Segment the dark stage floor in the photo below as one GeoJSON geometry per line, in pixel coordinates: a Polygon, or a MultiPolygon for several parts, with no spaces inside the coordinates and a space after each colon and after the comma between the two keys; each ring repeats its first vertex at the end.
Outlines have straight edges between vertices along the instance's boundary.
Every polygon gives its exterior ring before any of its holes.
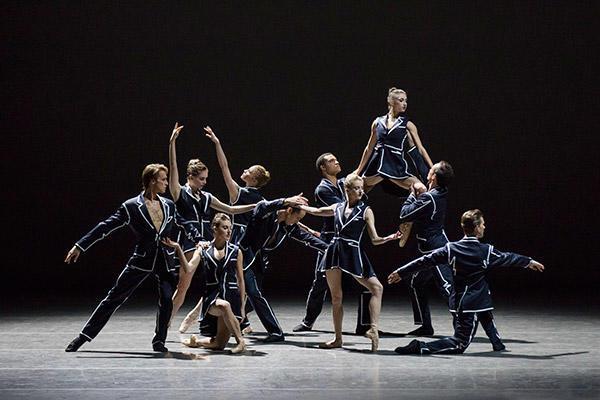
{"type": "MultiPolygon", "coordinates": [[[[90,301],[59,307],[39,306],[22,313],[15,310],[4,312],[0,327],[0,399],[84,399],[142,398],[146,400],[171,398],[258,399],[321,399],[332,398],[355,399],[387,398],[450,399],[564,399],[568,398],[597,399],[600,395],[600,314],[575,306],[558,310],[552,306],[518,306],[497,302],[496,322],[509,352],[494,353],[481,328],[466,354],[455,356],[398,356],[392,351],[396,346],[407,344],[411,338],[399,337],[399,333],[412,329],[412,318],[407,301],[400,304],[384,304],[380,329],[391,334],[382,337],[378,354],[369,354],[369,339],[348,334],[342,350],[320,350],[316,344],[332,337],[329,305],[314,327],[317,331],[291,335],[291,329],[301,320],[303,300],[273,300],[273,306],[287,335],[285,343],[265,345],[253,340],[262,336],[262,327],[253,313],[251,319],[257,332],[249,337],[250,349],[244,356],[186,348],[178,342],[188,335],[181,335],[173,328],[169,336],[170,354],[160,354],[149,351],[154,325],[154,307],[149,301],[133,299],[117,312],[94,342],[86,344],[78,353],[64,353],[64,347],[79,331],[95,305],[90,301]]],[[[433,310],[436,335],[451,334],[451,321],[438,303],[433,310]]],[[[345,331],[353,331],[356,317],[355,302],[345,306],[345,331]]],[[[181,312],[174,325],[178,325],[183,317],[181,312]]]]}

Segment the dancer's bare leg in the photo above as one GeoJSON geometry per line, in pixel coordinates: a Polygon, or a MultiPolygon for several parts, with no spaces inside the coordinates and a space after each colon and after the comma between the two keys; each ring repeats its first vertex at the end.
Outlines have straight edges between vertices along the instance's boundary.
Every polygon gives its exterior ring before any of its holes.
{"type": "Polygon", "coordinates": [[[192,325],[198,320],[203,301],[202,297],[197,304],[186,316],[182,322],[179,328],[179,332],[181,333],[185,333],[189,328],[192,325]]]}
{"type": "Polygon", "coordinates": [[[381,309],[383,286],[375,276],[367,279],[354,277],[358,282],[369,290],[371,294],[371,298],[369,303],[369,307],[371,327],[365,334],[365,336],[372,340],[372,346],[371,350],[376,352],[379,340],[378,331],[378,322],[381,309]]]}
{"type": "MultiPolygon", "coordinates": [[[[407,222],[400,224],[399,230],[402,232],[402,236],[398,242],[399,247],[404,247],[407,241],[411,231],[413,223],[411,222],[407,222]]],[[[418,183],[422,185],[421,181],[414,177],[409,177],[404,179],[389,179],[394,183],[400,187],[404,189],[409,190],[413,184],[418,183]]]]}
{"type": "Polygon", "coordinates": [[[215,339],[215,344],[218,348],[223,349],[227,343],[231,335],[233,335],[238,345],[231,351],[235,353],[245,350],[245,342],[241,333],[239,323],[232,311],[230,303],[221,299],[217,299],[214,304],[210,307],[208,311],[210,314],[218,317],[218,322],[217,335],[215,339]]]}
{"type": "Polygon", "coordinates": [[[372,177],[363,177],[364,192],[367,193],[375,186],[383,180],[384,179],[380,176],[376,176],[372,177]]]}
{"type": "Polygon", "coordinates": [[[333,340],[328,342],[319,344],[319,348],[341,348],[343,343],[342,336],[343,314],[343,308],[342,301],[343,297],[342,284],[342,271],[337,268],[327,270],[326,275],[328,285],[330,290],[332,306],[332,312],[335,336],[333,340]]]}
{"type": "MultiPolygon", "coordinates": [[[[186,293],[190,286],[193,276],[195,272],[196,268],[194,268],[190,273],[186,273],[183,268],[180,268],[179,275],[179,279],[177,287],[172,299],[173,303],[173,309],[171,317],[171,321],[168,326],[170,326],[173,319],[176,314],[183,303],[184,302],[186,293]]],[[[189,262],[193,256],[194,251],[190,251],[185,254],[186,260],[189,262]]]]}

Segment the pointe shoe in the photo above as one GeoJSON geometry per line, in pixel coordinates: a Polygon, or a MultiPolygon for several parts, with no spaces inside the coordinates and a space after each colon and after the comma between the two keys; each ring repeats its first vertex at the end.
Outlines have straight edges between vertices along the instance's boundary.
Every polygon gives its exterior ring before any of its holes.
{"type": "Polygon", "coordinates": [[[332,341],[318,344],[319,348],[323,349],[327,349],[342,348],[343,341],[342,343],[341,339],[339,342],[335,340],[332,341]]]}
{"type": "Polygon", "coordinates": [[[201,345],[197,342],[197,338],[196,335],[191,335],[189,339],[190,340],[183,340],[182,343],[183,344],[188,347],[192,347],[195,348],[200,346],[201,345]]]}
{"type": "Polygon", "coordinates": [[[188,314],[184,319],[181,324],[178,330],[181,333],[185,333],[194,323],[198,319],[199,315],[197,314],[188,314]]]}
{"type": "Polygon", "coordinates": [[[237,354],[242,352],[246,350],[246,345],[244,341],[239,342],[234,348],[231,349],[231,353],[233,354],[237,354]]]}
{"type": "Polygon", "coordinates": [[[242,334],[245,335],[247,335],[253,332],[252,327],[250,326],[248,326],[242,330],[242,334]]]}
{"type": "Polygon", "coordinates": [[[365,337],[369,338],[371,341],[371,350],[372,352],[376,352],[378,347],[379,340],[379,336],[377,328],[372,327],[365,333],[365,337]]]}

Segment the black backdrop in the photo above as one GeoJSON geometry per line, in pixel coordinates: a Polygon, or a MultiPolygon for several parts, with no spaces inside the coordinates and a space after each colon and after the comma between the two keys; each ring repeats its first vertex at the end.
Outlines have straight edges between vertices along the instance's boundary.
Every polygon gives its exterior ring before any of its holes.
{"type": "MultiPolygon", "coordinates": [[[[599,279],[596,231],[599,222],[593,196],[599,185],[597,95],[598,6],[592,3],[524,2],[471,6],[377,2],[361,5],[307,2],[211,5],[108,3],[19,2],[2,4],[3,173],[5,189],[3,213],[10,229],[4,231],[3,297],[18,299],[39,296],[51,298],[80,293],[97,298],[108,289],[127,259],[133,242],[131,233],[123,231],[90,249],[74,267],[61,263],[67,251],[77,239],[140,190],[140,171],[147,162],[167,162],[167,142],[175,120],[185,125],[178,147],[180,171],[190,157],[201,157],[211,170],[207,189],[225,201],[227,197],[212,145],[204,136],[201,127],[209,123],[222,140],[234,176],[253,163],[265,164],[274,177],[264,191],[270,199],[302,191],[310,197],[319,179],[313,168],[315,158],[324,151],[336,153],[346,174],[357,166],[374,117],[385,113],[387,88],[394,85],[408,91],[410,116],[432,158],[451,161],[457,177],[451,188],[446,229],[451,240],[460,238],[458,219],[463,210],[476,207],[484,210],[488,228],[485,239],[498,247],[534,256],[549,267],[545,276],[524,272],[494,274],[497,289],[537,291],[557,298],[564,288],[594,296],[599,279]]],[[[313,253],[289,243],[274,258],[266,284],[268,293],[291,293],[303,298],[312,277],[313,253]]],[[[394,231],[401,202],[378,188],[369,196],[380,234],[394,231]]],[[[413,238],[405,251],[392,244],[367,250],[380,278],[415,255],[413,238]]],[[[319,226],[315,218],[306,218],[308,225],[319,226]]],[[[150,283],[142,291],[155,292],[150,283]]]]}

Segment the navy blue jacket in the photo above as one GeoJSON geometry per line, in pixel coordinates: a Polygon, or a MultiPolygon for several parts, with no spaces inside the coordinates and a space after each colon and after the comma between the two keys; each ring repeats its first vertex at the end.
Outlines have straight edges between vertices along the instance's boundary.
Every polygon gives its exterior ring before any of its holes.
{"type": "Polygon", "coordinates": [[[528,267],[531,261],[530,257],[507,252],[503,253],[495,249],[492,245],[481,243],[474,237],[465,237],[459,241],[452,242],[397,269],[396,272],[404,279],[419,271],[441,264],[449,264],[452,269],[454,277],[455,296],[451,301],[450,312],[458,312],[469,313],[485,311],[494,309],[486,277],[487,272],[490,268],[511,266],[518,267],[528,267]]]}
{"type": "MultiPolygon", "coordinates": [[[[343,179],[337,181],[335,185],[329,180],[324,177],[314,191],[316,206],[319,207],[326,207],[337,203],[341,203],[345,201],[345,191],[343,185],[343,179]]],[[[332,235],[334,232],[334,217],[322,217],[323,223],[321,230],[321,235],[332,235]]]]}
{"type": "Polygon", "coordinates": [[[418,242],[418,246],[420,253],[428,253],[445,245],[449,241],[443,229],[445,218],[448,189],[436,187],[431,190],[421,194],[417,198],[411,193],[404,203],[400,215],[400,223],[405,222],[414,222],[413,230],[416,234],[418,242]]]}
{"type": "MultiPolygon", "coordinates": [[[[168,270],[173,271],[178,265],[174,257],[175,249],[160,243],[163,238],[170,237],[175,229],[175,225],[180,226],[185,222],[177,213],[173,201],[160,196],[157,196],[161,203],[163,214],[163,223],[158,233],[149,214],[142,194],[124,202],[113,215],[100,223],[75,244],[82,251],[86,251],[93,245],[118,229],[128,226],[136,236],[137,243],[133,253],[128,262],[127,266],[150,272],[156,263],[158,257],[163,257],[168,270]]],[[[192,237],[200,234],[192,227],[186,232],[192,237]]]]}
{"type": "Polygon", "coordinates": [[[258,203],[254,209],[246,230],[242,238],[238,244],[243,253],[244,270],[252,267],[254,271],[260,272],[264,272],[268,264],[268,257],[269,253],[278,247],[283,241],[288,236],[295,240],[300,242],[321,252],[325,251],[327,247],[327,243],[299,228],[297,224],[287,225],[284,223],[279,223],[277,217],[277,211],[285,208],[284,203],[284,198],[271,201],[264,200],[258,203]]]}

